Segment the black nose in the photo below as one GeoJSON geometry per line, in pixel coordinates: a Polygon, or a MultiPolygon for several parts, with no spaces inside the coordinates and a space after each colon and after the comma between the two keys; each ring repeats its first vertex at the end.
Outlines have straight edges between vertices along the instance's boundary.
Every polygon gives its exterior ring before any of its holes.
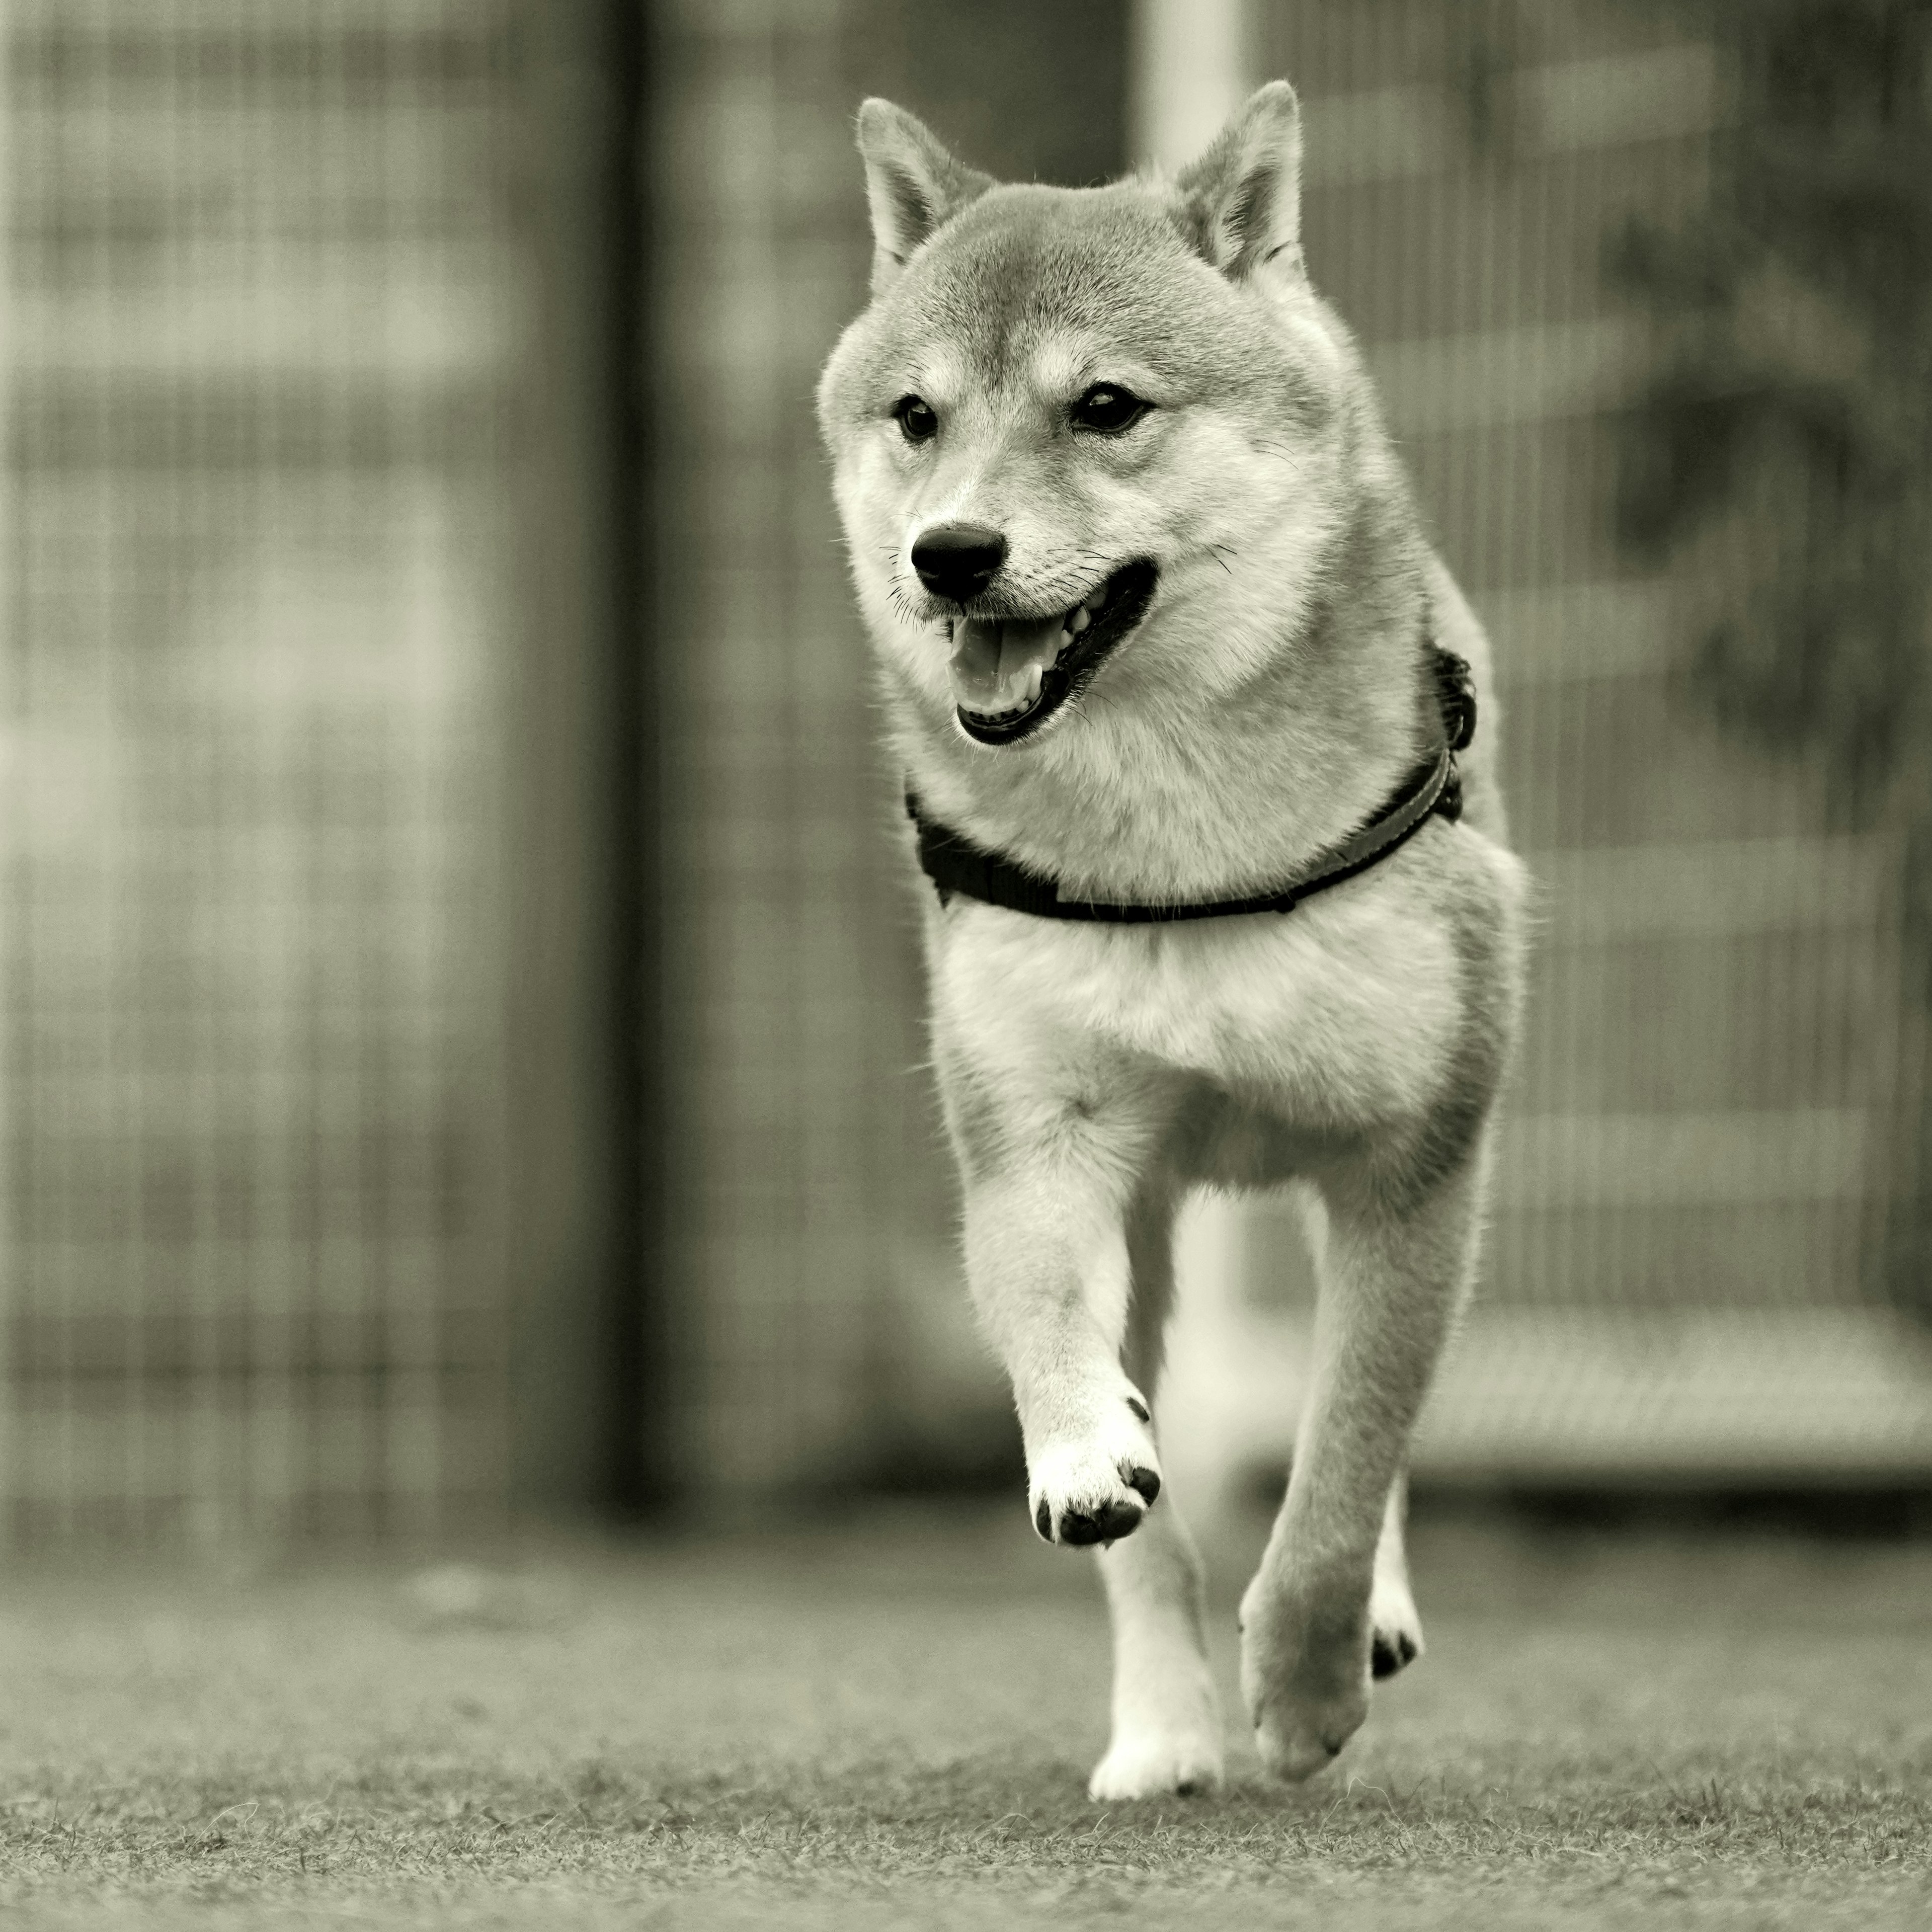
{"type": "Polygon", "coordinates": [[[1003,535],[995,531],[968,524],[942,524],[926,530],[914,544],[910,554],[913,565],[922,584],[933,595],[962,603],[984,591],[1006,559],[1008,548],[1003,535]]]}

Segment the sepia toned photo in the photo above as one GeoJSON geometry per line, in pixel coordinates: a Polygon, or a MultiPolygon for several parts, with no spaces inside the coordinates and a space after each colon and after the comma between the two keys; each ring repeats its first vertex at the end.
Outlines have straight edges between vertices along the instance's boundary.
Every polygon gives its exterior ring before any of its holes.
{"type": "Polygon", "coordinates": [[[1909,1928],[1932,1923],[1932,3],[1869,0],[9,0],[0,14],[0,1908],[22,1928],[1909,1928]]]}

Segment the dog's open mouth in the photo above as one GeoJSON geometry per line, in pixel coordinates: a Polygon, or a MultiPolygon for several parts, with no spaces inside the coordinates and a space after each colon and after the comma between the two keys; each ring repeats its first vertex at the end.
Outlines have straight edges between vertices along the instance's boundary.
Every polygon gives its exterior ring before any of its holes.
{"type": "Polygon", "coordinates": [[[1142,560],[1122,567],[1070,609],[1036,619],[965,617],[954,624],[950,674],[960,724],[973,739],[990,746],[1008,745],[1029,736],[1090,679],[1102,659],[1138,624],[1147,608],[1158,575],[1155,565],[1142,560]]]}

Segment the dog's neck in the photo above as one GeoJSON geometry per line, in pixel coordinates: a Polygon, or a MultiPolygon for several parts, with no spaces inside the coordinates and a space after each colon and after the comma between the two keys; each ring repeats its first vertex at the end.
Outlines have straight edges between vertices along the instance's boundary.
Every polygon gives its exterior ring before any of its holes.
{"type": "Polygon", "coordinates": [[[993,751],[968,742],[947,716],[903,689],[888,692],[895,745],[912,784],[932,814],[980,845],[1058,880],[1068,892],[1106,900],[1202,900],[1256,892],[1286,878],[1373,817],[1438,734],[1429,658],[1426,603],[1411,546],[1386,569],[1352,573],[1362,592],[1287,612],[1265,670],[1232,692],[1180,695],[1161,705],[1110,702],[1103,684],[1037,746],[993,751]]]}

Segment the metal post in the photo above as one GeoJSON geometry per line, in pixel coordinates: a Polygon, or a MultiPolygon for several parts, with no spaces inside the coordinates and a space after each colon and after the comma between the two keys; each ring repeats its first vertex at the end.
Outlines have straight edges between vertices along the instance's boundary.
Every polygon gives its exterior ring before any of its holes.
{"type": "Polygon", "coordinates": [[[1249,61],[1246,0],[1134,0],[1130,36],[1129,136],[1132,158],[1171,170],[1183,166],[1205,148],[1253,86],[1249,61]]]}

